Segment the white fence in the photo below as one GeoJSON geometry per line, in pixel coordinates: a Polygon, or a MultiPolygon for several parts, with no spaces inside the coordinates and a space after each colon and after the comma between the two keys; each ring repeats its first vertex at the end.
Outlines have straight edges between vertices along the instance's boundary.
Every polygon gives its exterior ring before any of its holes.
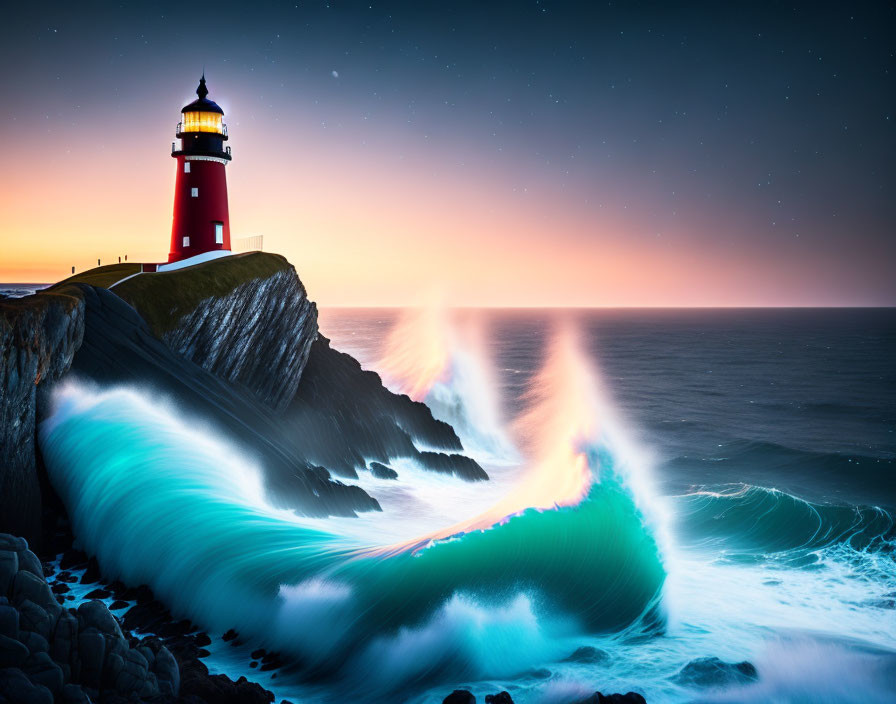
{"type": "Polygon", "coordinates": [[[232,240],[232,251],[237,252],[263,251],[263,235],[254,235],[256,236],[237,237],[232,240]]]}

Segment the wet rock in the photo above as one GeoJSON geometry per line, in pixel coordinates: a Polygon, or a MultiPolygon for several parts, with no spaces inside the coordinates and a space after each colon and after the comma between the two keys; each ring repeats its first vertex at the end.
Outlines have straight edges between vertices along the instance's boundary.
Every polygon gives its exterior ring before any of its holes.
{"type": "Polygon", "coordinates": [[[592,646],[583,646],[578,648],[568,657],[563,660],[563,662],[569,662],[595,664],[605,662],[609,657],[608,652],[592,646]]]}
{"type": "Polygon", "coordinates": [[[10,637],[4,635],[0,635],[0,668],[17,667],[21,665],[29,655],[29,650],[24,644],[10,637]]]}
{"type": "Polygon", "coordinates": [[[60,562],[60,569],[67,570],[83,567],[88,561],[88,556],[84,552],[74,548],[69,548],[64,552],[60,562]]]}
{"type": "Polygon", "coordinates": [[[90,704],[90,700],[87,694],[79,686],[72,684],[68,684],[64,686],[60,704],[90,704]]]}
{"type": "Polygon", "coordinates": [[[4,635],[13,638],[18,638],[19,630],[19,615],[17,610],[13,607],[7,604],[0,604],[0,635],[4,635]]]}
{"type": "Polygon", "coordinates": [[[755,667],[750,662],[728,663],[716,657],[706,657],[693,660],[683,667],[677,678],[680,683],[688,686],[705,687],[717,687],[727,685],[748,683],[757,679],[758,675],[755,667]]]}
{"type": "Polygon", "coordinates": [[[454,691],[443,699],[442,704],[475,704],[476,700],[474,695],[467,690],[461,690],[459,689],[454,691]]]}
{"type": "Polygon", "coordinates": [[[82,630],[93,627],[104,634],[112,636],[118,639],[123,639],[122,632],[115,618],[101,601],[94,600],[80,604],[77,612],[78,616],[79,625],[82,630]]]}
{"type": "Polygon", "coordinates": [[[11,704],[53,704],[53,696],[49,689],[40,685],[36,686],[30,681],[22,671],[14,668],[0,669],[0,698],[4,698],[11,704]]]}
{"type": "Polygon", "coordinates": [[[234,629],[230,629],[224,633],[223,638],[222,636],[223,641],[228,642],[234,640],[238,638],[238,633],[234,629]]]}
{"type": "Polygon", "coordinates": [[[18,570],[18,557],[16,552],[11,550],[0,549],[0,596],[4,596],[8,594],[14,577],[18,570]]]}
{"type": "Polygon", "coordinates": [[[127,608],[129,606],[129,602],[120,600],[116,600],[108,607],[110,611],[115,611],[127,608]]]}
{"type": "Polygon", "coordinates": [[[155,655],[152,667],[152,670],[158,679],[160,691],[176,695],[179,690],[181,685],[180,678],[180,673],[177,662],[169,650],[162,646],[155,655]]]}
{"type": "Polygon", "coordinates": [[[634,692],[629,692],[625,694],[616,693],[604,695],[600,692],[596,692],[586,699],[582,700],[577,704],[647,704],[643,696],[634,692]]]}
{"type": "Polygon", "coordinates": [[[48,640],[38,633],[27,631],[22,631],[20,634],[20,641],[26,646],[30,653],[36,653],[47,652],[49,648],[48,640]]]}
{"type": "Polygon", "coordinates": [[[369,463],[369,470],[373,476],[382,479],[395,479],[398,477],[398,473],[390,467],[379,462],[373,461],[369,463]]]}
{"type": "Polygon", "coordinates": [[[28,542],[23,538],[4,533],[0,533],[0,550],[16,552],[20,552],[28,549],[28,542]]]}
{"type": "Polygon", "coordinates": [[[80,632],[78,636],[78,651],[81,668],[81,681],[89,686],[99,687],[105,658],[106,641],[102,633],[92,627],[91,629],[80,632]]]}
{"type": "Polygon", "coordinates": [[[76,651],[78,632],[78,620],[74,615],[68,612],[63,612],[58,620],[52,636],[52,643],[49,651],[51,656],[56,662],[63,663],[67,663],[71,661],[76,651]]]}
{"type": "Polygon", "coordinates": [[[42,564],[35,554],[29,550],[24,550],[18,553],[19,571],[25,571],[32,574],[37,577],[42,581],[44,580],[44,574],[42,564]]]}
{"type": "Polygon", "coordinates": [[[486,704],[514,704],[510,694],[506,691],[502,691],[498,693],[486,695],[485,700],[486,704]]]}
{"type": "Polygon", "coordinates": [[[88,559],[87,567],[80,580],[81,584],[93,584],[99,581],[101,577],[98,564],[95,558],[92,557],[88,559]]]}
{"type": "Polygon", "coordinates": [[[109,598],[112,593],[105,589],[99,588],[100,589],[95,589],[85,595],[85,599],[95,600],[99,600],[109,598]]]}
{"type": "Polygon", "coordinates": [[[38,633],[46,639],[49,637],[50,629],[50,618],[46,611],[36,604],[27,599],[18,605],[19,617],[19,625],[20,631],[29,631],[38,633]]]}
{"type": "Polygon", "coordinates": [[[210,637],[205,633],[203,632],[196,635],[194,639],[195,644],[199,647],[204,647],[210,645],[212,641],[210,637]]]}
{"type": "Polygon", "coordinates": [[[64,679],[61,668],[54,662],[46,652],[38,652],[30,656],[23,665],[22,670],[33,684],[43,686],[50,690],[55,697],[62,694],[64,679]]]}
{"type": "Polygon", "coordinates": [[[265,690],[258,684],[249,682],[245,677],[241,677],[235,682],[222,675],[211,675],[204,677],[192,677],[184,679],[181,689],[181,695],[185,700],[192,696],[206,702],[213,702],[223,704],[267,704],[275,700],[272,693],[265,690]]]}
{"type": "Polygon", "coordinates": [[[20,606],[22,602],[29,600],[44,610],[57,606],[56,600],[44,578],[27,571],[21,570],[14,576],[11,592],[11,600],[14,605],[20,606]]]}

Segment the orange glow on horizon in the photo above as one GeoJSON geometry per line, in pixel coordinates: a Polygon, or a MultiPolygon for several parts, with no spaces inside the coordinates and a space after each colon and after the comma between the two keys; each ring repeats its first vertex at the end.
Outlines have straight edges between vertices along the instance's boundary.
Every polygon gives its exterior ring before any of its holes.
{"type": "MultiPolygon", "coordinates": [[[[729,306],[881,304],[886,295],[826,251],[800,253],[802,266],[795,269],[785,243],[772,259],[733,223],[720,224],[695,208],[659,234],[639,212],[648,210],[649,193],[632,192],[633,209],[622,208],[615,173],[592,185],[595,193],[607,195],[607,207],[595,205],[599,199],[547,182],[537,166],[506,157],[484,156],[472,144],[430,141],[398,129],[379,134],[376,143],[360,143],[347,131],[322,132],[318,125],[296,121],[288,126],[289,140],[271,140],[268,135],[284,128],[274,117],[244,113],[230,118],[234,160],[227,168],[232,238],[263,235],[265,251],[282,253],[295,265],[312,298],[323,306],[402,306],[419,304],[420,292],[438,289],[449,306],[561,307],[566,306],[729,306]],[[717,230],[721,235],[698,244],[692,233],[717,230]]],[[[63,133],[20,134],[5,143],[5,168],[0,178],[0,282],[55,282],[77,271],[118,261],[165,261],[171,225],[175,163],[169,156],[179,100],[170,105],[133,108],[141,123],[110,134],[107,122],[89,120],[63,133]]]]}

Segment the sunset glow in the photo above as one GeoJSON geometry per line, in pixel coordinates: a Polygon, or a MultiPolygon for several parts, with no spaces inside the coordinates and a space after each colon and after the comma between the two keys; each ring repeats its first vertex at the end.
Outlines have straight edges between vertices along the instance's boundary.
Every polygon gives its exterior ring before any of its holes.
{"type": "MultiPolygon", "coordinates": [[[[97,27],[66,15],[48,33],[47,18],[19,18],[29,32],[0,31],[4,63],[17,69],[5,82],[0,124],[5,167],[0,174],[0,282],[52,282],[101,262],[165,260],[171,223],[175,164],[169,155],[180,108],[190,100],[204,60],[212,98],[224,108],[234,159],[227,169],[232,237],[263,236],[264,249],[288,257],[320,305],[408,305],[435,288],[449,305],[542,306],[683,306],[878,305],[894,303],[892,205],[884,178],[886,149],[853,149],[846,140],[879,134],[864,110],[836,134],[840,147],[856,157],[835,164],[820,160],[802,126],[806,115],[835,117],[830,110],[757,101],[752,91],[715,98],[727,82],[700,74],[713,34],[698,33],[696,58],[676,58],[683,71],[674,81],[662,68],[670,59],[661,38],[635,58],[617,46],[633,87],[621,94],[614,79],[595,73],[581,86],[582,75],[552,58],[552,44],[528,45],[525,53],[501,47],[486,60],[462,42],[441,48],[450,63],[466,57],[453,73],[424,61],[406,65],[364,42],[359,55],[331,46],[341,17],[310,9],[307,24],[280,31],[280,24],[250,23],[245,30],[271,49],[264,59],[242,42],[202,36],[181,47],[182,29],[145,17],[146,43],[117,38],[84,46],[83,37],[130,21],[112,14],[97,27]],[[681,97],[673,113],[661,96],[675,89],[687,96],[691,71],[711,97],[681,97]],[[84,55],[78,66],[55,58],[64,51],[84,55]],[[725,123],[716,116],[718,99],[730,106],[725,123]],[[736,116],[748,108],[763,114],[750,120],[736,116]],[[496,95],[490,76],[507,76],[496,95]],[[10,53],[30,42],[43,50],[10,53]],[[550,59],[551,79],[537,68],[550,59]],[[787,165],[770,164],[784,154],[787,165]]],[[[752,70],[732,66],[729,74],[760,91],[767,85],[764,63],[752,70]]],[[[887,105],[881,88],[842,77],[852,94],[887,105]]],[[[780,79],[814,85],[825,76],[810,65],[780,79]]],[[[560,11],[547,26],[550,31],[587,32],[560,11]]]]}

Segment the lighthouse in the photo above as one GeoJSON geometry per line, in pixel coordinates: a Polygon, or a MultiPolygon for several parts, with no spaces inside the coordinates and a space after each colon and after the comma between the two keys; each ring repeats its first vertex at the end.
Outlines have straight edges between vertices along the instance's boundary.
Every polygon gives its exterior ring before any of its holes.
{"type": "Polygon", "coordinates": [[[182,121],[177,124],[176,136],[182,143],[172,143],[172,155],[177,161],[172,231],[168,263],[178,262],[208,253],[230,254],[230,234],[225,166],[231,161],[231,148],[223,143],[228,139],[227,128],[223,121],[223,110],[214,102],[209,100],[204,72],[196,92],[199,98],[182,108],[182,121]]]}

